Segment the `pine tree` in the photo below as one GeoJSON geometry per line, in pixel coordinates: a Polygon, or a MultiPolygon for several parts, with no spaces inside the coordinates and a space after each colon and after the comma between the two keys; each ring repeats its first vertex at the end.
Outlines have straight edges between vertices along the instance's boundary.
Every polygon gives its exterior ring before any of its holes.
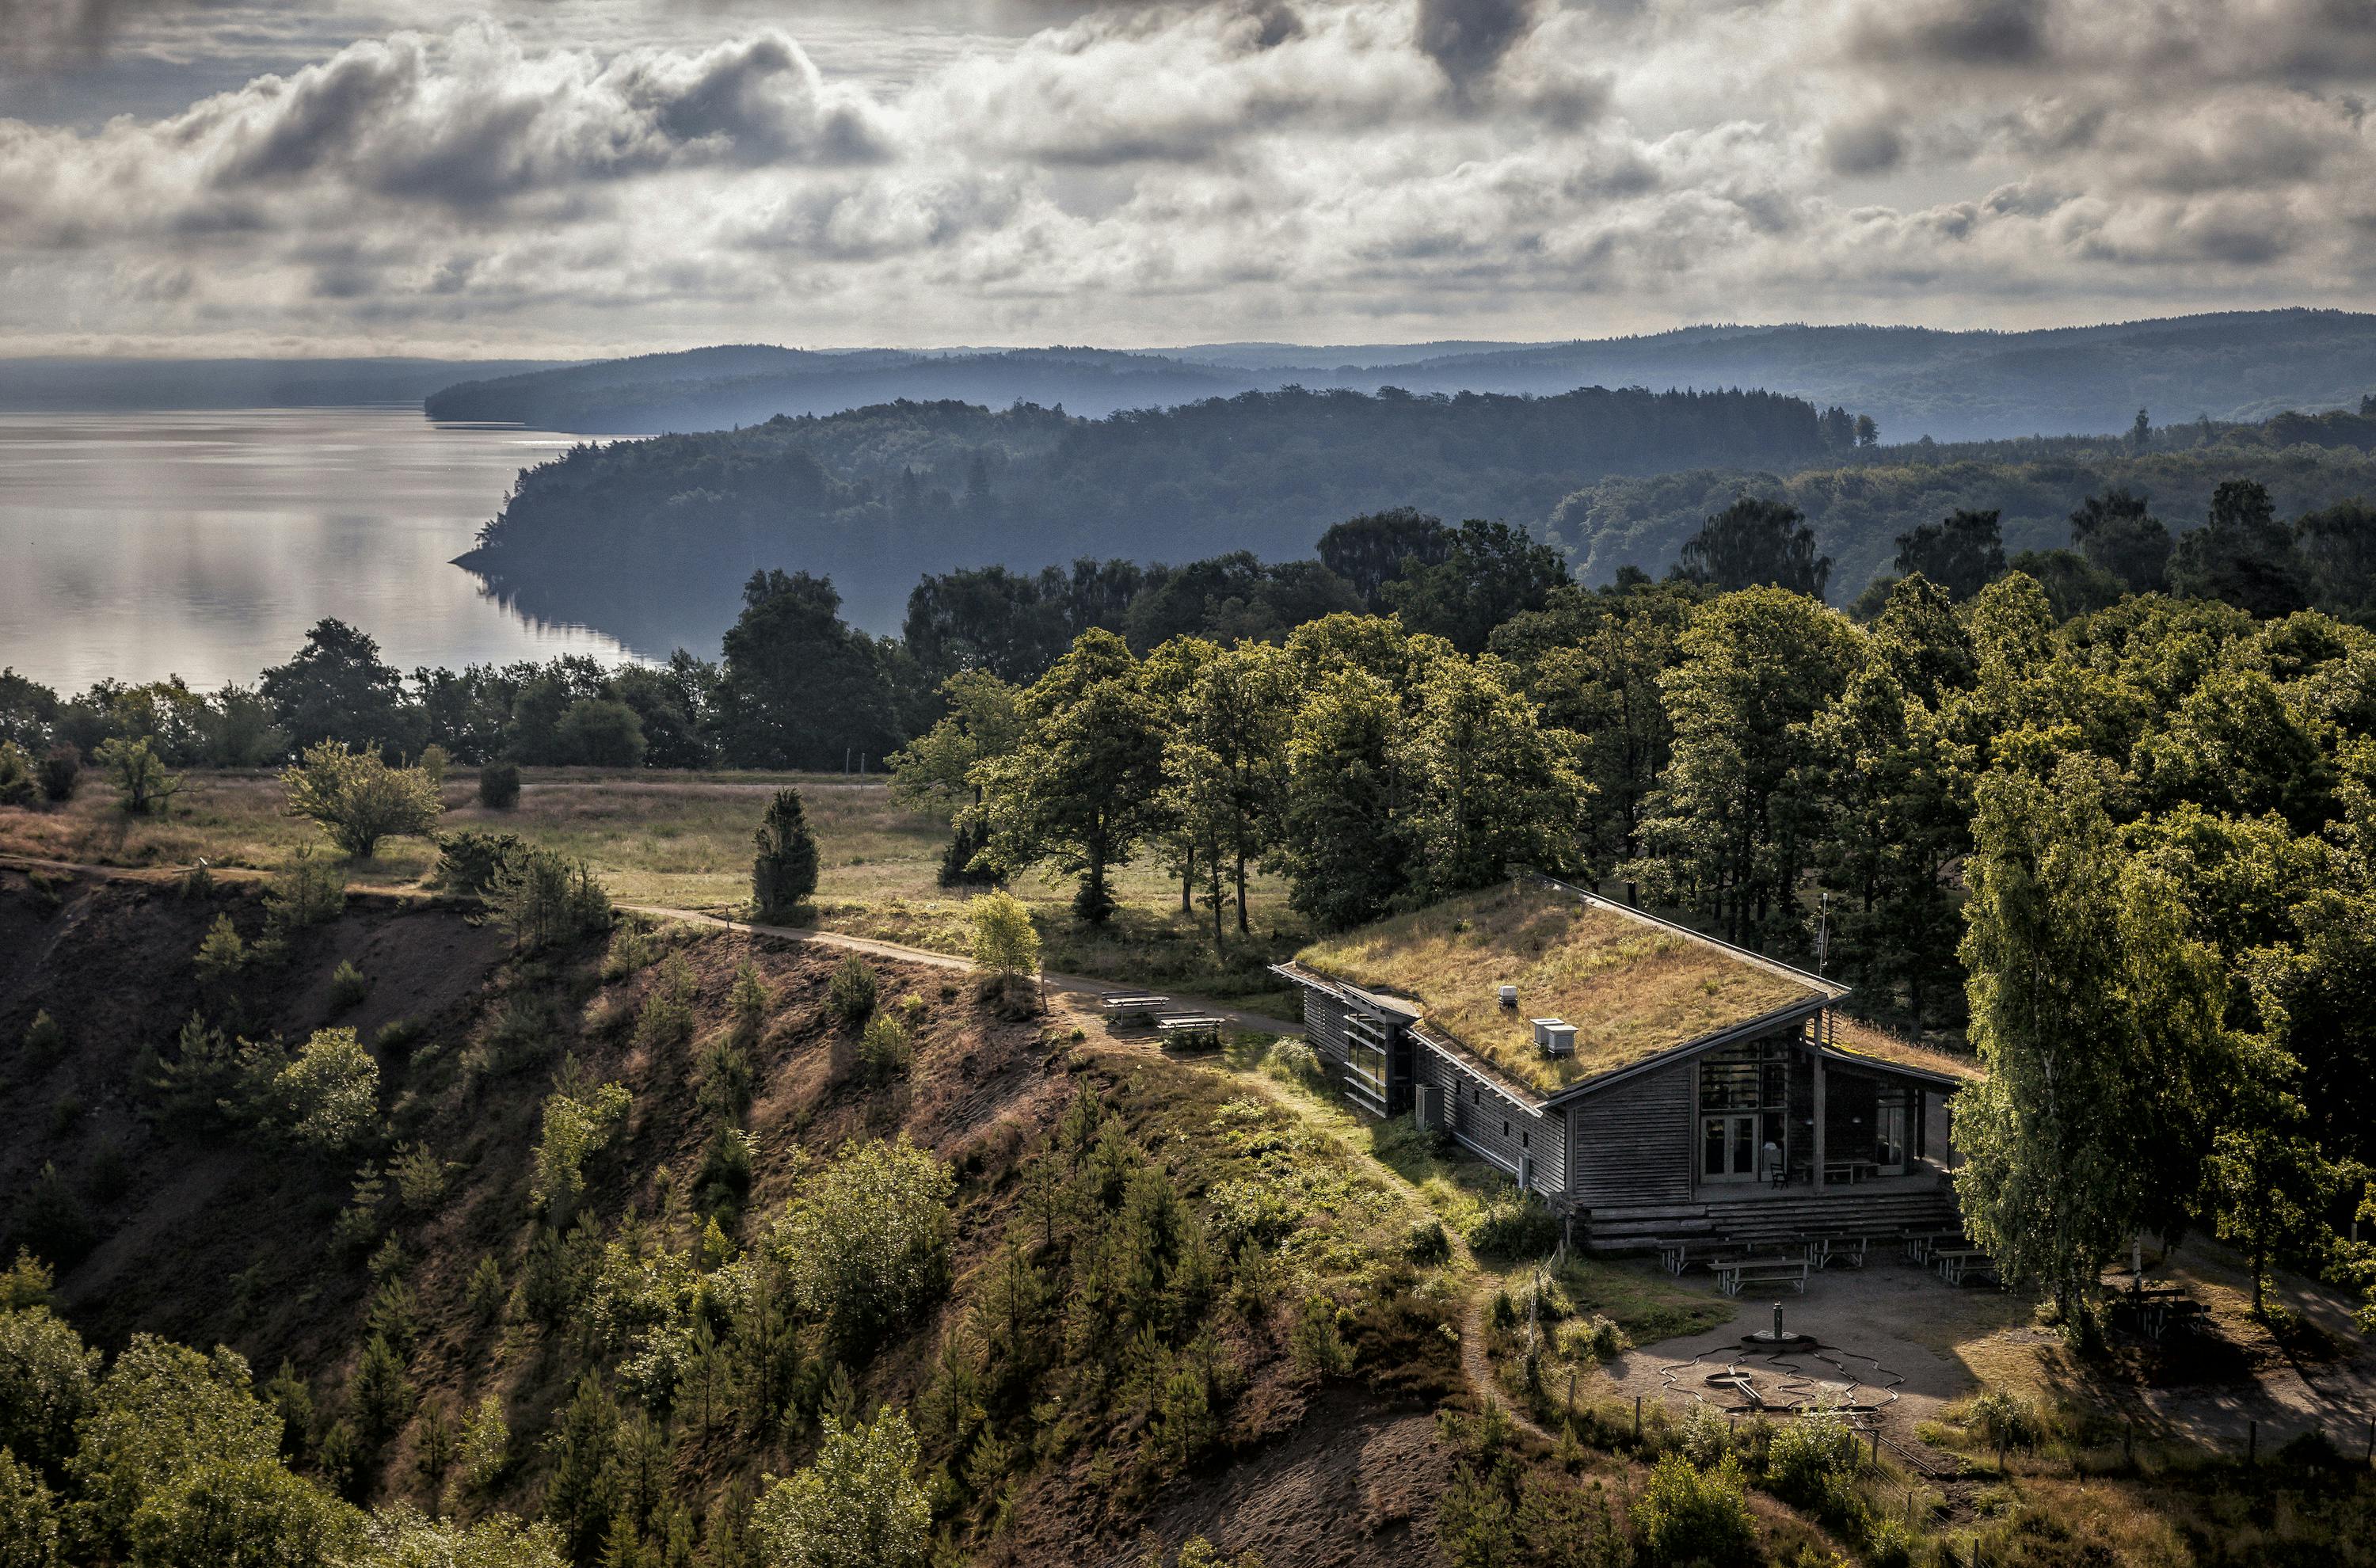
{"type": "Polygon", "coordinates": [[[778,790],[756,834],[753,877],[754,903],[763,919],[785,914],[814,896],[817,885],[819,863],[815,839],[806,821],[802,800],[797,790],[788,788],[778,790]]]}

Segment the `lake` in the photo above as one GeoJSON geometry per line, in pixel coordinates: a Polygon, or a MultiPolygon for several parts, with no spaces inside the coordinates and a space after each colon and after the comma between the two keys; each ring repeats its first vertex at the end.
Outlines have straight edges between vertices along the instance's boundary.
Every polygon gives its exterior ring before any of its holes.
{"type": "Polygon", "coordinates": [[[432,425],[415,407],[0,415],[0,662],[68,695],[106,675],[135,683],[178,673],[196,687],[254,682],[262,668],[288,660],[316,620],[336,616],[370,633],[397,669],[584,654],[615,664],[634,657],[619,640],[592,629],[535,622],[485,596],[478,578],[449,564],[500,506],[517,471],[567,446],[576,437],[518,429],[432,425]]]}

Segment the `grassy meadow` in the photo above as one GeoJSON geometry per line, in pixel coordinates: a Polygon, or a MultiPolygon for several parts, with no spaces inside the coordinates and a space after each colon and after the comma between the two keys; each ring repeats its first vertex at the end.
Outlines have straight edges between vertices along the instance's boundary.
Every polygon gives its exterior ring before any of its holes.
{"type": "MultiPolygon", "coordinates": [[[[789,784],[801,789],[822,858],[813,921],[824,928],[949,952],[965,952],[964,891],[940,888],[935,876],[949,830],[942,818],[901,806],[882,777],[541,769],[525,769],[519,803],[499,812],[477,804],[474,775],[458,774],[446,784],[444,830],[506,831],[589,862],[616,900],[722,914],[747,914],[753,833],[774,790],[789,784]]],[[[1182,914],[1178,885],[1145,858],[1119,871],[1113,885],[1123,906],[1103,933],[1082,929],[1069,912],[1073,881],[1027,873],[1011,889],[1040,915],[1047,966],[1053,970],[1170,987],[1297,1016],[1292,999],[1263,968],[1308,938],[1277,881],[1258,879],[1249,899],[1253,935],[1239,940],[1230,922],[1227,957],[1217,963],[1208,912],[1182,914]]],[[[276,774],[189,771],[163,815],[127,817],[102,779],[88,775],[75,800],[59,808],[0,811],[0,853],[80,863],[135,866],[210,865],[271,871],[306,844],[332,852],[314,825],[281,814],[283,790],[276,774]]],[[[347,862],[352,886],[386,889],[424,887],[435,870],[436,847],[425,839],[389,839],[372,861],[347,862]]]]}

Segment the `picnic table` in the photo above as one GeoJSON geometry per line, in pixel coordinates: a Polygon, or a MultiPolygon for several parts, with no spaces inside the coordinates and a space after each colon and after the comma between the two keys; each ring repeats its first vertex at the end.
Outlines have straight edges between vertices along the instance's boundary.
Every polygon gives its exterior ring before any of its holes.
{"type": "Polygon", "coordinates": [[[1694,1249],[1704,1253],[1724,1251],[1729,1244],[1723,1237],[1705,1236],[1660,1239],[1654,1241],[1662,1265],[1670,1275],[1681,1276],[1696,1261],[1693,1255],[1694,1249]]]}
{"type": "Polygon", "coordinates": [[[1820,1271],[1835,1262],[1860,1269],[1867,1262],[1869,1239],[1862,1235],[1840,1237],[1812,1237],[1808,1243],[1808,1255],[1814,1267],[1820,1271]]]}
{"type": "Polygon", "coordinates": [[[1847,1184],[1853,1185],[1870,1174],[1877,1173],[1879,1167],[1871,1160],[1861,1158],[1825,1160],[1824,1167],[1824,1180],[1828,1184],[1836,1177],[1845,1177],[1847,1184]]]}
{"type": "Polygon", "coordinates": [[[1966,1239],[1961,1229],[1923,1231],[1909,1230],[1900,1232],[1907,1260],[1918,1264],[1927,1263],[1935,1249],[1963,1242],[1966,1239]]]}
{"type": "Polygon", "coordinates": [[[1790,1284],[1797,1292],[1803,1294],[1811,1265],[1804,1253],[1795,1258],[1781,1254],[1748,1255],[1710,1259],[1707,1264],[1722,1293],[1729,1297],[1737,1296],[1749,1285],[1790,1284]]]}
{"type": "Polygon", "coordinates": [[[2140,1330],[2148,1337],[2157,1341],[2177,1323],[2205,1315],[2206,1310],[2202,1302],[2193,1299],[2184,1286],[2170,1286],[2132,1292],[2132,1297],[2140,1330]]]}
{"type": "Polygon", "coordinates": [[[1164,1007],[1170,1004],[1171,999],[1162,994],[1145,992],[1123,992],[1105,995],[1100,1002],[1100,1010],[1105,1016],[1121,1021],[1136,1020],[1150,1020],[1164,1007]]]}
{"type": "Polygon", "coordinates": [[[1993,1260],[1985,1249],[1966,1246],[1933,1248],[1930,1253],[1930,1262],[1944,1282],[1952,1286],[1960,1286],[1966,1278],[1985,1275],[1993,1277],[1995,1270],[1993,1260]]]}
{"type": "Polygon", "coordinates": [[[1162,1015],[1156,1019],[1156,1028],[1165,1039],[1168,1047],[1171,1042],[1198,1043],[1218,1049],[1226,1020],[1215,1016],[1192,1014],[1162,1015]]]}

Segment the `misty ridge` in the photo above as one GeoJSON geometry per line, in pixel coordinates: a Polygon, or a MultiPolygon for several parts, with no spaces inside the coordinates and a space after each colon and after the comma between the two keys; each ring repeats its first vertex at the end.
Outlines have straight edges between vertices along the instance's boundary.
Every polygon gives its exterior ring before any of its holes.
{"type": "Polygon", "coordinates": [[[2249,421],[2357,402],[2376,360],[2376,315],[2295,309],[2012,332],[1852,326],[1701,326],[1645,336],[1553,343],[1449,342],[1321,346],[1250,342],[1132,351],[1090,348],[816,351],[754,345],[724,346],[519,374],[490,374],[438,390],[423,405],[433,419],[506,422],[591,434],[726,429],[787,415],[825,414],[903,399],[1004,406],[1027,401],[1087,417],[1280,388],[1548,397],[1593,386],[1657,391],[1754,388],[1867,412],[1890,439],[1962,441],[2120,431],[2144,406],[2159,420],[2249,421]]]}

